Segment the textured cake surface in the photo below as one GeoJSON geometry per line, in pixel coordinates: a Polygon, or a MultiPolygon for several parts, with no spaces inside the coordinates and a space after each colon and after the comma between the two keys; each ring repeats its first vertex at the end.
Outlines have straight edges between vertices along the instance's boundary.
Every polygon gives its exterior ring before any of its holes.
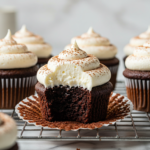
{"type": "Polygon", "coordinates": [[[107,108],[110,94],[112,90],[112,84],[110,82],[106,83],[106,84],[92,88],[92,90],[90,91],[81,87],[71,87],[71,88],[67,86],[56,86],[52,88],[46,89],[42,84],[38,83],[37,83],[35,88],[38,95],[40,99],[40,108],[42,113],[42,117],[47,120],[50,121],[76,121],[86,123],[94,122],[102,120],[105,120],[107,113],[107,108]]]}

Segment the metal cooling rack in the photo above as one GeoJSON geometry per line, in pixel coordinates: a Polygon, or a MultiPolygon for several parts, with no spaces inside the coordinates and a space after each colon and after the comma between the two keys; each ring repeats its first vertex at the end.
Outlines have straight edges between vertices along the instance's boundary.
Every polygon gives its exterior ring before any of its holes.
{"type": "MultiPolygon", "coordinates": [[[[2,112],[6,113],[14,118],[17,124],[18,130],[18,140],[36,140],[67,141],[150,141],[150,114],[144,112],[134,111],[126,118],[120,122],[117,122],[116,124],[105,127],[99,128],[101,129],[89,130],[81,129],[77,131],[72,131],[54,130],[46,128],[37,127],[31,124],[29,124],[25,122],[18,118],[17,114],[12,110],[0,110],[2,112]]],[[[125,96],[126,96],[126,94],[125,83],[122,81],[118,81],[117,84],[116,88],[114,92],[119,93],[125,96]]]]}

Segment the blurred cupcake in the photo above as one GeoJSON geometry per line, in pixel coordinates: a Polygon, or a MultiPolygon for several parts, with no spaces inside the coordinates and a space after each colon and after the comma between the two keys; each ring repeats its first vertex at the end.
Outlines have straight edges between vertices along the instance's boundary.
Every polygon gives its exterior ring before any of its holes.
{"type": "Polygon", "coordinates": [[[1,113],[0,114],[0,150],[18,150],[18,144],[16,143],[17,135],[17,129],[15,121],[10,117],[8,115],[1,113]]]}
{"type": "Polygon", "coordinates": [[[125,77],[126,87],[127,91],[127,95],[134,105],[134,109],[137,110],[141,111],[150,112],[150,41],[148,42],[146,42],[143,46],[135,47],[134,50],[133,54],[127,57],[125,63],[127,69],[123,72],[123,74],[125,77]]]}
{"type": "Polygon", "coordinates": [[[14,109],[15,105],[22,99],[31,95],[34,94],[34,87],[37,81],[36,78],[36,73],[38,69],[36,65],[37,61],[37,57],[33,53],[29,52],[26,46],[22,44],[17,44],[17,42],[12,38],[10,30],[8,30],[8,32],[5,38],[0,40],[0,109],[14,109]]]}
{"type": "Polygon", "coordinates": [[[99,61],[105,65],[110,69],[111,73],[111,77],[110,81],[113,85],[113,89],[115,88],[117,73],[119,64],[119,60],[115,57],[117,53],[117,49],[114,45],[110,44],[109,40],[107,38],[103,37],[98,34],[94,32],[92,28],[89,28],[88,32],[83,34],[80,36],[75,37],[71,39],[71,44],[66,46],[65,49],[67,49],[74,43],[75,39],[80,48],[87,52],[89,54],[91,54],[95,56],[99,59],[99,61]]]}
{"type": "Polygon", "coordinates": [[[22,26],[21,30],[20,30],[14,34],[13,38],[18,42],[16,43],[21,43],[26,45],[29,51],[33,52],[38,58],[38,67],[40,67],[46,64],[51,57],[52,57],[51,52],[52,52],[52,48],[49,44],[45,43],[42,37],[34,34],[26,29],[26,26],[22,26]]]}
{"type": "Polygon", "coordinates": [[[147,31],[143,33],[142,33],[138,36],[131,38],[131,39],[128,45],[127,44],[124,48],[125,58],[124,56],[123,60],[125,64],[125,60],[129,55],[133,54],[134,48],[138,46],[143,46],[143,45],[146,41],[150,40],[150,26],[147,31]]]}

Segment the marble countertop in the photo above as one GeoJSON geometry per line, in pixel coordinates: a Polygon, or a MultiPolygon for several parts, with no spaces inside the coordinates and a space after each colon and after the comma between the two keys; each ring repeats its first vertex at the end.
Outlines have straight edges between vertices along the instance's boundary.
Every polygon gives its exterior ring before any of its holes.
{"type": "Polygon", "coordinates": [[[51,150],[49,149],[56,150],[77,150],[75,149],[80,148],[80,150],[97,150],[101,149],[106,150],[135,150],[133,149],[140,150],[150,150],[150,142],[57,142],[39,141],[18,141],[20,149],[21,150],[51,150]]]}

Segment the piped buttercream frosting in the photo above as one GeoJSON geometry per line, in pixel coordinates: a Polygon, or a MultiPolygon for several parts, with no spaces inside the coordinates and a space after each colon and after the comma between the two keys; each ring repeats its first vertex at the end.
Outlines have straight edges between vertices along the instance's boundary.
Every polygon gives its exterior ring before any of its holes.
{"type": "Polygon", "coordinates": [[[142,33],[138,36],[131,38],[131,39],[128,45],[125,46],[124,51],[126,55],[130,55],[133,54],[134,48],[138,46],[143,46],[143,44],[149,40],[150,40],[150,25],[147,31],[142,33]]]}
{"type": "Polygon", "coordinates": [[[27,29],[25,25],[23,25],[21,29],[17,32],[15,34],[13,37],[18,43],[21,43],[26,45],[29,51],[33,52],[36,56],[37,55],[38,58],[46,58],[50,56],[52,51],[52,47],[48,44],[44,42],[44,39],[40,36],[36,35],[29,31],[27,29]]]}
{"type": "Polygon", "coordinates": [[[2,122],[2,124],[0,124],[0,150],[8,149],[10,148],[15,144],[17,136],[17,129],[15,121],[10,117],[8,115],[1,113],[0,114],[0,119],[2,122]]]}
{"type": "Polygon", "coordinates": [[[34,66],[37,62],[37,55],[36,57],[33,53],[29,52],[26,46],[22,44],[18,44],[12,37],[11,32],[9,29],[8,32],[5,38],[0,40],[0,69],[7,69],[22,68],[26,68],[34,66]]]}
{"type": "Polygon", "coordinates": [[[113,46],[107,38],[101,36],[97,33],[94,31],[92,27],[90,27],[88,31],[80,36],[75,37],[71,39],[71,44],[66,46],[65,49],[66,49],[71,46],[74,42],[76,40],[80,48],[84,50],[85,51],[87,52],[85,53],[91,54],[95,56],[100,59],[110,59],[114,57],[117,53],[117,49],[114,45],[113,46]]]}
{"type": "Polygon", "coordinates": [[[150,41],[148,41],[144,43],[143,46],[141,46],[135,47],[132,55],[128,56],[125,62],[126,67],[131,70],[147,71],[150,71],[150,41]]]}
{"type": "Polygon", "coordinates": [[[47,88],[61,85],[66,86],[66,85],[71,87],[74,86],[79,86],[85,88],[91,91],[93,87],[98,86],[104,84],[110,80],[111,75],[110,71],[107,67],[102,64],[100,64],[99,60],[94,56],[90,54],[88,54],[84,51],[80,49],[75,41],[73,45],[67,49],[63,51],[57,56],[52,57],[48,62],[48,64],[42,67],[38,70],[37,77],[38,81],[42,84],[47,88]]]}

